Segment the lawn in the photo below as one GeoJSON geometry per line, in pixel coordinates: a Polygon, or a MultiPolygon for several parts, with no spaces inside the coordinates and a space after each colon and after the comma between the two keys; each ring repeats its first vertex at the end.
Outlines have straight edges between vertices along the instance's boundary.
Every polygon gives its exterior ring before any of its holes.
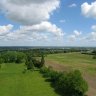
{"type": "Polygon", "coordinates": [[[50,83],[45,81],[45,80],[42,76],[38,71],[32,71],[34,72],[28,71],[24,74],[22,72],[24,69],[24,65],[22,64],[2,64],[2,66],[0,70],[0,96],[59,96],[59,95],[55,93],[53,88],[51,87],[50,83]]]}

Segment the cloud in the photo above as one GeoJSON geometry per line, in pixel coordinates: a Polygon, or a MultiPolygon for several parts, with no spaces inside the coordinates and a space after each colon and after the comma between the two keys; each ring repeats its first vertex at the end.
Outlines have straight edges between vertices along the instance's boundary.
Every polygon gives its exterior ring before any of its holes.
{"type": "Polygon", "coordinates": [[[92,25],[91,28],[92,30],[93,31],[88,34],[86,34],[86,35],[83,39],[83,40],[92,41],[96,41],[96,25],[92,25]]]}
{"type": "Polygon", "coordinates": [[[0,36],[2,36],[6,34],[8,34],[8,32],[10,32],[13,27],[13,25],[9,24],[8,25],[0,26],[0,36]]]}
{"type": "Polygon", "coordinates": [[[67,7],[73,8],[71,7],[76,7],[78,6],[74,3],[70,5],[67,7]]]}
{"type": "Polygon", "coordinates": [[[89,4],[86,2],[81,5],[81,10],[82,14],[86,17],[90,17],[96,19],[96,1],[92,2],[91,4],[89,4]]]}
{"type": "Polygon", "coordinates": [[[58,37],[59,38],[63,36],[64,35],[63,31],[54,24],[50,24],[52,23],[45,21],[47,22],[42,22],[39,24],[27,26],[20,26],[20,28],[13,31],[12,32],[13,25],[10,25],[10,24],[6,26],[0,26],[0,33],[1,31],[0,35],[1,33],[4,34],[3,37],[0,37],[2,39],[6,38],[4,39],[8,40],[16,40],[20,39],[21,40],[26,40],[24,39],[29,40],[42,40],[40,39],[44,40],[49,38],[48,37],[51,39],[52,38],[58,37]],[[6,33],[8,34],[5,34],[6,33]]]}
{"type": "Polygon", "coordinates": [[[14,21],[24,25],[32,25],[40,23],[43,21],[45,21],[51,18],[50,17],[50,16],[53,12],[55,10],[59,7],[60,1],[61,0],[3,0],[1,1],[0,2],[0,8],[7,18],[8,18],[14,21]]]}
{"type": "Polygon", "coordinates": [[[91,29],[96,32],[96,25],[92,25],[91,29]]]}
{"type": "Polygon", "coordinates": [[[75,30],[74,30],[74,32],[73,32],[76,37],[80,36],[82,34],[81,31],[75,30]]]}
{"type": "Polygon", "coordinates": [[[47,32],[52,33],[57,36],[59,37],[64,35],[63,34],[63,33],[61,29],[56,26],[56,25],[49,22],[40,22],[42,23],[31,26],[21,26],[21,30],[23,30],[35,32],[41,32],[39,33],[43,32],[46,33],[47,32]]]}
{"type": "Polygon", "coordinates": [[[68,37],[70,41],[74,41],[79,38],[79,37],[82,33],[80,31],[76,30],[74,30],[72,35],[71,35],[68,37]]]}
{"type": "Polygon", "coordinates": [[[91,32],[91,34],[90,38],[95,41],[96,41],[96,32],[91,32]]]}
{"type": "Polygon", "coordinates": [[[92,41],[96,41],[96,25],[92,25],[91,28],[93,32],[90,33],[86,38],[87,40],[92,41]]]}
{"type": "Polygon", "coordinates": [[[96,32],[92,32],[87,36],[86,36],[84,40],[91,41],[96,41],[96,32]]]}

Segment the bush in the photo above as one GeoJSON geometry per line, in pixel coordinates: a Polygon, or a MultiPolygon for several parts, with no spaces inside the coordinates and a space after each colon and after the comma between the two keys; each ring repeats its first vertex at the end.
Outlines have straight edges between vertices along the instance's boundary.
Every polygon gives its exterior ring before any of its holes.
{"type": "Polygon", "coordinates": [[[36,58],[32,58],[32,61],[35,67],[40,68],[41,68],[41,62],[40,61],[35,59],[36,58]]]}
{"type": "Polygon", "coordinates": [[[96,55],[93,55],[93,59],[96,59],[96,55]]]}
{"type": "Polygon", "coordinates": [[[62,94],[66,94],[66,96],[84,96],[86,91],[88,91],[88,86],[86,82],[82,77],[80,71],[76,70],[75,71],[68,73],[63,74],[61,77],[60,76],[56,84],[58,90],[60,90],[62,94]]]}
{"type": "Polygon", "coordinates": [[[45,77],[50,80],[50,81],[54,86],[55,89],[61,93],[59,94],[63,94],[67,96],[84,96],[86,91],[88,91],[88,87],[87,83],[83,78],[80,72],[81,71],[76,70],[68,73],[66,72],[64,73],[60,72],[62,73],[51,70],[53,69],[47,68],[42,68],[40,71],[43,75],[45,77]]]}
{"type": "Polygon", "coordinates": [[[31,56],[28,55],[26,59],[25,64],[27,68],[27,70],[35,69],[34,68],[34,66],[31,56]]]}

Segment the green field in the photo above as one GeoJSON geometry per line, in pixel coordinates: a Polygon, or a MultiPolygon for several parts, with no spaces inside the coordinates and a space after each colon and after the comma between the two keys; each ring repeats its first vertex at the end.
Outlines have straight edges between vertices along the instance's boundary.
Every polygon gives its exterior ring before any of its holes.
{"type": "Polygon", "coordinates": [[[96,96],[96,59],[91,58],[94,56],[90,55],[87,55],[76,52],[71,52],[73,53],[67,53],[53,54],[47,55],[46,60],[46,65],[48,66],[52,66],[55,70],[62,71],[68,71],[76,69],[77,70],[79,69],[82,73],[83,77],[88,83],[89,87],[89,91],[87,93],[88,96],[96,96]]]}
{"type": "Polygon", "coordinates": [[[91,58],[94,56],[90,55],[87,55],[79,53],[74,52],[72,53],[65,53],[55,54],[51,54],[46,57],[46,60],[54,61],[55,64],[55,62],[63,65],[68,67],[72,69],[78,69],[82,71],[82,72],[86,72],[85,71],[90,73],[95,74],[96,70],[96,59],[91,58]]]}
{"type": "Polygon", "coordinates": [[[45,80],[42,76],[38,71],[33,71],[35,72],[27,71],[24,75],[22,72],[24,69],[24,65],[22,64],[2,64],[2,68],[0,70],[0,96],[59,96],[59,95],[55,93],[53,88],[51,87],[50,83],[45,81],[45,80]]]}

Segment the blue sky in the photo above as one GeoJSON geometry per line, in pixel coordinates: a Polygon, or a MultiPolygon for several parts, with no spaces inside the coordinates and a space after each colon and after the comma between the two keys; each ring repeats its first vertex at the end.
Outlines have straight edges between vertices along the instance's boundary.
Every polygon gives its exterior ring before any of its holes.
{"type": "Polygon", "coordinates": [[[1,8],[0,9],[0,46],[96,46],[96,1],[94,0],[49,0],[27,0],[27,3],[26,0],[2,0],[0,3],[1,8]]]}

